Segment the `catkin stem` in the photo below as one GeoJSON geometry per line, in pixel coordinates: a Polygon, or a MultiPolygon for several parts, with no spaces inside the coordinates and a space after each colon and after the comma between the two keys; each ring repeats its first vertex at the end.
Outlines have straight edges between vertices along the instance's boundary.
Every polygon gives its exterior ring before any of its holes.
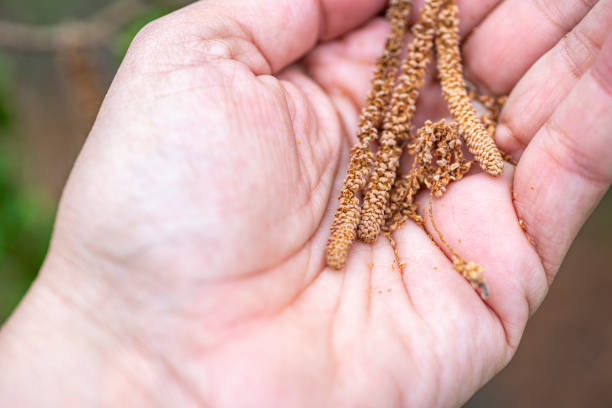
{"type": "MultiPolygon", "coordinates": [[[[463,259],[456,251],[453,247],[449,245],[444,236],[435,223],[433,212],[433,190],[430,191],[428,207],[428,213],[430,221],[442,244],[452,253],[453,268],[463,276],[473,287],[479,291],[481,297],[486,300],[489,296],[489,291],[483,277],[484,268],[472,261],[468,262],[463,259]]],[[[430,233],[430,238],[432,238],[430,233]]]]}

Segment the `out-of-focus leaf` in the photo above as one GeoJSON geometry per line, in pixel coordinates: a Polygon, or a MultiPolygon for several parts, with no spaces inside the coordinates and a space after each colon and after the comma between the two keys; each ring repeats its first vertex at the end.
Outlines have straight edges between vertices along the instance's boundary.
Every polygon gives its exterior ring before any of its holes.
{"type": "Polygon", "coordinates": [[[0,54],[0,130],[6,130],[10,122],[9,95],[10,81],[11,75],[11,71],[10,65],[7,58],[0,54]]]}
{"type": "Polygon", "coordinates": [[[18,136],[16,128],[13,124],[13,112],[11,106],[13,91],[11,84],[12,71],[7,60],[0,55],[0,324],[4,321],[23,296],[39,270],[46,252],[52,227],[53,215],[52,206],[24,186],[17,175],[17,166],[14,142],[18,136]]]}
{"type": "Polygon", "coordinates": [[[0,324],[4,321],[23,296],[36,275],[43,261],[47,248],[52,228],[53,213],[49,204],[45,200],[29,191],[19,184],[15,174],[14,167],[9,165],[11,161],[8,157],[10,149],[2,148],[0,152],[0,324]]]}

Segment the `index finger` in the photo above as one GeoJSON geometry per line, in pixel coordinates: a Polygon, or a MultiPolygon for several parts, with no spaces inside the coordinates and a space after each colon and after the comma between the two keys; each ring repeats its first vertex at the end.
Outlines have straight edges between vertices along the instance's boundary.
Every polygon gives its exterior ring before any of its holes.
{"type": "Polygon", "coordinates": [[[244,63],[256,75],[275,74],[308,52],[318,41],[336,37],[362,24],[380,12],[386,4],[386,0],[261,0],[255,1],[233,0],[207,0],[196,2],[153,22],[139,33],[133,48],[149,48],[141,44],[154,43],[152,52],[155,63],[162,64],[167,60],[175,63],[187,50],[191,63],[194,55],[198,57],[197,61],[215,59],[232,59],[244,63]]]}
{"type": "MultiPolygon", "coordinates": [[[[232,0],[209,0],[197,2],[163,18],[146,29],[153,38],[171,38],[166,42],[176,44],[175,37],[181,42],[199,43],[194,48],[219,58],[230,58],[245,63],[255,75],[275,74],[306,54],[320,41],[336,38],[362,25],[379,13],[387,5],[387,0],[262,0],[254,1],[232,0]]],[[[460,0],[459,4],[463,21],[462,30],[467,31],[487,14],[500,0],[485,1],[477,0],[460,0]]],[[[414,0],[414,10],[420,9],[425,0],[414,0]]]]}

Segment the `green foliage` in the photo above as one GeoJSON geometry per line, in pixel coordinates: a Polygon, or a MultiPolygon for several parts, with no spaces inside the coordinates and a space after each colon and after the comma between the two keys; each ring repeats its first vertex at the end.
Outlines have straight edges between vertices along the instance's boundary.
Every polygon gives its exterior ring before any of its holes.
{"type": "Polygon", "coordinates": [[[9,127],[10,120],[9,118],[10,114],[8,104],[8,99],[9,77],[10,79],[9,70],[10,72],[9,65],[5,59],[0,54],[0,133],[5,130],[9,127]]]}
{"type": "MultiPolygon", "coordinates": [[[[19,138],[18,130],[14,123],[14,113],[11,106],[12,92],[11,73],[9,61],[0,54],[0,325],[4,322],[23,296],[39,270],[46,252],[52,228],[53,214],[53,206],[22,184],[18,175],[19,167],[16,161],[17,154],[14,144],[19,138]]],[[[92,9],[98,9],[108,2],[101,0],[82,2],[71,0],[44,2],[37,0],[8,0],[7,4],[0,4],[0,12],[4,9],[11,11],[11,15],[22,17],[24,21],[34,21],[38,23],[60,21],[67,15],[88,15],[92,9]]],[[[118,62],[122,60],[131,42],[138,31],[148,23],[172,11],[172,8],[152,6],[149,11],[125,26],[116,36],[112,44],[112,48],[118,62]]]]}
{"type": "Polygon", "coordinates": [[[22,186],[19,181],[13,146],[10,145],[14,135],[10,102],[10,71],[6,62],[0,59],[0,324],[4,321],[25,293],[39,270],[45,255],[52,226],[52,212],[44,200],[22,186]]]}

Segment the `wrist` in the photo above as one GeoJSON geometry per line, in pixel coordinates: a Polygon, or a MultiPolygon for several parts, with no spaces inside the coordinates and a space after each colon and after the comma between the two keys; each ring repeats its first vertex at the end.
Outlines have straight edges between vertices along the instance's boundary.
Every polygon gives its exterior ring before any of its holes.
{"type": "Polygon", "coordinates": [[[107,311],[92,297],[86,302],[83,295],[91,293],[92,288],[86,289],[79,284],[80,279],[68,282],[67,277],[85,277],[84,273],[76,274],[68,272],[66,262],[61,262],[50,254],[37,279],[18,308],[0,332],[0,394],[7,406],[66,406],[113,405],[114,399],[124,398],[128,383],[133,396],[138,393],[131,381],[129,369],[135,367],[145,368],[147,362],[113,325],[112,319],[105,325],[107,311]],[[67,293],[81,290],[78,297],[67,293]]]}

